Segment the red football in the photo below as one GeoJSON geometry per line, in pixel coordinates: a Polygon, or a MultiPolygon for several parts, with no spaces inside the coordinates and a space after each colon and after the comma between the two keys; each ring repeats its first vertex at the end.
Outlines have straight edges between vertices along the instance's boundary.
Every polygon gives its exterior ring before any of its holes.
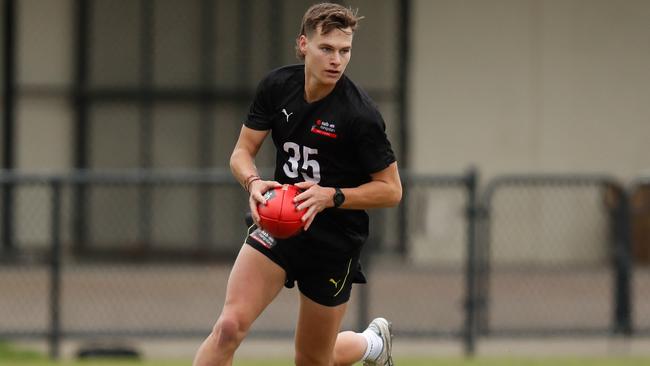
{"type": "Polygon", "coordinates": [[[266,205],[262,204],[258,204],[258,212],[260,216],[260,227],[275,238],[284,239],[298,234],[303,228],[304,224],[301,219],[302,215],[304,214],[304,210],[299,211],[296,209],[297,203],[293,202],[294,197],[300,193],[300,189],[293,185],[286,184],[266,192],[264,196],[267,201],[266,205]]]}

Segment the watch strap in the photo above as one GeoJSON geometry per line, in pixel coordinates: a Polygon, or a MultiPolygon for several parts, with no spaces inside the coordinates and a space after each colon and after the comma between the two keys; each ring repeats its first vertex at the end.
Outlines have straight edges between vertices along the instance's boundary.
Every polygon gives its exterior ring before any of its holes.
{"type": "Polygon", "coordinates": [[[339,188],[335,188],[335,193],[333,197],[333,199],[334,207],[337,208],[341,206],[345,200],[345,197],[341,189],[339,188]]]}

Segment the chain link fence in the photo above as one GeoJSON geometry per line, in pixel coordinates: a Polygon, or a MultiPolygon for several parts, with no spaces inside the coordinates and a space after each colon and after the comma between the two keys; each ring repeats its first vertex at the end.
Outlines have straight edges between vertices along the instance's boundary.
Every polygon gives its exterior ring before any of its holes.
{"type": "MultiPolygon", "coordinates": [[[[650,272],[642,254],[647,248],[647,180],[640,180],[625,191],[608,176],[541,176],[499,177],[486,184],[479,206],[476,200],[476,174],[439,176],[414,175],[404,172],[404,200],[398,209],[371,211],[372,229],[363,260],[370,284],[356,287],[343,328],[360,330],[373,316],[384,315],[392,318],[397,333],[404,337],[442,337],[463,339],[467,351],[472,353],[475,336],[530,335],[649,334],[650,272]]],[[[222,306],[229,269],[243,238],[246,196],[226,171],[162,173],[140,172],[124,173],[76,173],[60,176],[1,173],[2,188],[12,186],[13,214],[2,220],[1,235],[14,241],[0,252],[0,293],[0,338],[50,338],[54,356],[62,337],[89,340],[110,337],[203,337],[208,333],[222,306]],[[80,206],[85,214],[81,222],[75,212],[80,206]]],[[[254,325],[252,337],[292,336],[298,310],[297,291],[284,291],[254,325]]]]}
{"type": "Polygon", "coordinates": [[[485,262],[483,274],[485,310],[481,320],[481,331],[490,334],[605,333],[616,327],[617,271],[626,271],[616,260],[617,245],[624,245],[616,235],[617,220],[616,207],[607,199],[617,185],[612,178],[595,176],[529,176],[525,177],[501,177],[491,182],[485,193],[485,202],[488,215],[487,229],[482,247],[485,262]]]}
{"type": "Polygon", "coordinates": [[[467,296],[465,280],[465,261],[468,244],[468,222],[467,217],[468,207],[471,203],[471,191],[476,188],[471,183],[475,174],[471,171],[464,175],[405,175],[402,205],[405,216],[404,227],[403,238],[405,246],[404,255],[400,260],[390,259],[374,264],[369,283],[370,299],[370,313],[375,314],[389,314],[396,332],[403,336],[428,336],[463,337],[466,313],[463,306],[467,296]]]}
{"type": "MultiPolygon", "coordinates": [[[[204,336],[208,333],[222,306],[230,266],[243,239],[246,197],[229,173],[218,171],[202,173],[77,173],[67,176],[27,175],[6,172],[0,176],[2,185],[13,187],[15,212],[0,231],[4,237],[11,238],[13,250],[2,251],[0,291],[13,295],[1,298],[0,337],[21,338],[49,337],[54,350],[61,338],[204,336]],[[80,206],[85,214],[81,221],[74,210],[80,206]]],[[[410,256],[395,260],[372,260],[369,252],[395,250],[383,242],[395,239],[401,230],[392,220],[399,212],[372,211],[373,228],[364,260],[371,285],[356,287],[344,328],[361,329],[374,314],[390,314],[400,334],[415,336],[460,336],[463,324],[463,286],[462,253],[465,242],[466,176],[407,177],[409,215],[407,233],[410,256]],[[449,252],[449,257],[432,266],[426,265],[430,241],[449,252]],[[452,215],[446,234],[428,226],[447,214],[452,215]],[[444,212],[428,212],[434,201],[447,201],[444,212]],[[430,199],[425,209],[419,204],[430,199]],[[414,299],[406,305],[404,298],[414,299]]],[[[295,291],[284,291],[254,325],[252,336],[291,336],[295,327],[298,302],[295,291]]]]}

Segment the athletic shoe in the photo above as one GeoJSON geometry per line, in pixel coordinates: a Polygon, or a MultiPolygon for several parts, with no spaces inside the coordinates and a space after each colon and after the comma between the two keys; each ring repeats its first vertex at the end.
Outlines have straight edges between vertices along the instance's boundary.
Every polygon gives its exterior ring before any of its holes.
{"type": "Polygon", "coordinates": [[[388,320],[381,318],[375,318],[367,327],[381,337],[383,342],[383,348],[378,358],[373,361],[369,360],[365,360],[363,364],[365,366],[393,366],[393,362],[391,354],[392,352],[392,324],[388,320]]]}

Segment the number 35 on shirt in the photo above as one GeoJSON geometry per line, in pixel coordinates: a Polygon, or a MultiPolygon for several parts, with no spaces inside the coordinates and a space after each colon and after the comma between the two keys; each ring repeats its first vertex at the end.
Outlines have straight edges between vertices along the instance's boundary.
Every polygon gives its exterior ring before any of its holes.
{"type": "Polygon", "coordinates": [[[292,178],[297,178],[300,173],[305,180],[306,181],[311,181],[319,184],[321,178],[320,173],[320,166],[318,162],[315,158],[318,153],[318,149],[311,148],[306,146],[301,146],[293,142],[284,142],[283,147],[284,151],[289,155],[288,160],[283,166],[283,170],[287,177],[292,178]],[[309,168],[311,168],[311,176],[309,173],[309,168]]]}

